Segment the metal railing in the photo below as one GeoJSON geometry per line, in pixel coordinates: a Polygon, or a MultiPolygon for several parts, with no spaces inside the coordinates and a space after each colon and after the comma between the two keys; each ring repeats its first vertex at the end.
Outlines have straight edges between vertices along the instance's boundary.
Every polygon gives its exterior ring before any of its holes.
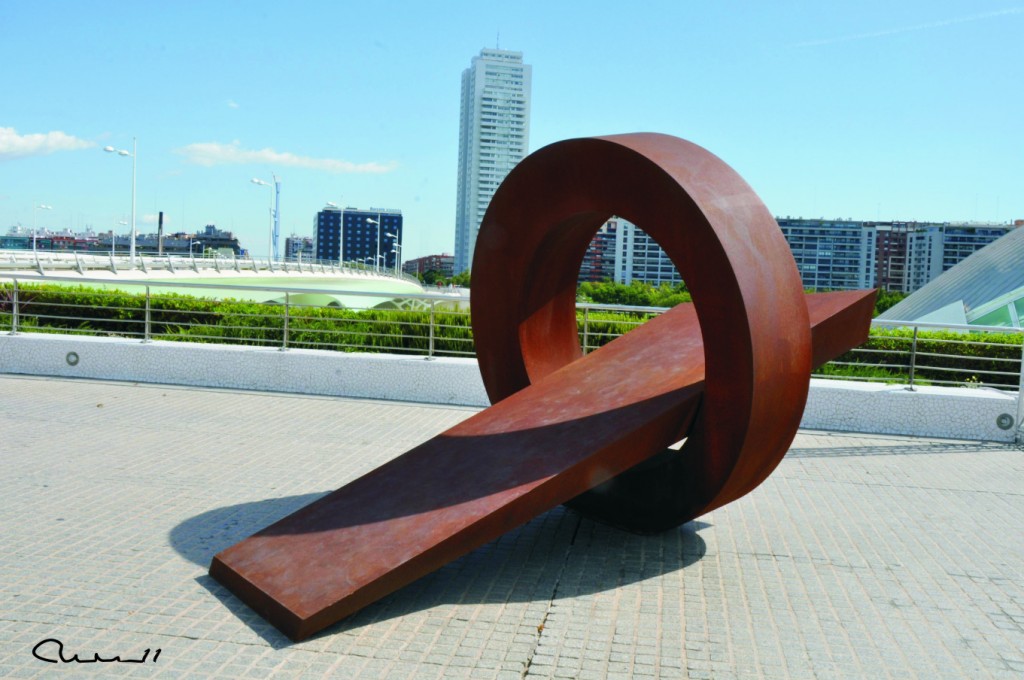
{"type": "MultiPolygon", "coordinates": [[[[38,287],[49,282],[110,285],[110,280],[92,281],[74,277],[13,275],[0,272],[0,333],[52,332],[128,337],[148,342],[154,339],[258,345],[282,349],[301,348],[398,353],[428,356],[475,356],[467,298],[449,294],[406,294],[285,287],[190,283],[184,279],[173,283],[117,279],[117,286],[137,287],[139,294],[118,290],[38,287]],[[215,290],[219,296],[235,288],[240,297],[258,290],[274,298],[272,304],[202,298],[215,290]],[[335,301],[342,294],[350,304],[344,308],[309,299],[316,294],[335,301]],[[186,299],[174,291],[185,292],[199,299],[186,299]]],[[[914,389],[922,385],[967,385],[1013,391],[1021,390],[1022,333],[1007,328],[874,320],[870,341],[817,370],[816,375],[833,379],[884,382],[914,389]],[[949,329],[960,330],[965,334],[930,332],[949,329]]],[[[589,353],[666,309],[580,303],[576,308],[582,352],[589,353]]]]}
{"type": "Polygon", "coordinates": [[[653,317],[665,312],[669,308],[585,303],[577,303],[577,318],[582,352],[586,354],[597,349],[653,317]]]}
{"type": "Polygon", "coordinates": [[[1023,332],[1019,329],[988,326],[873,319],[872,332],[868,342],[827,364],[820,372],[829,378],[859,380],[903,384],[910,391],[921,385],[971,386],[1019,391],[1022,384],[1021,366],[1024,359],[1023,332]]]}
{"type": "Polygon", "coordinates": [[[147,274],[160,271],[172,273],[187,271],[210,273],[314,273],[343,276],[379,276],[419,282],[415,277],[390,269],[375,268],[362,262],[346,262],[294,259],[275,260],[266,258],[227,256],[217,253],[206,253],[199,256],[185,253],[137,254],[134,268],[128,254],[123,252],[70,251],[48,250],[9,250],[0,250],[0,272],[29,271],[45,276],[51,274],[58,276],[64,273],[77,272],[83,276],[89,271],[102,270],[129,275],[135,270],[147,274]]]}
{"type": "Polygon", "coordinates": [[[436,356],[474,356],[467,300],[457,294],[410,294],[276,286],[216,284],[117,279],[117,289],[50,286],[41,288],[46,283],[112,285],[108,280],[85,280],[69,277],[11,276],[0,273],[0,332],[18,333],[37,332],[95,335],[132,338],[145,342],[155,340],[210,342],[276,347],[282,350],[297,348],[387,352],[436,356]],[[240,298],[258,293],[274,299],[265,303],[203,297],[204,293],[221,295],[236,290],[240,298]],[[365,303],[342,308],[337,302],[338,296],[365,303]],[[333,303],[308,300],[326,295],[333,303]],[[121,287],[139,289],[138,293],[123,291],[121,287]]]}

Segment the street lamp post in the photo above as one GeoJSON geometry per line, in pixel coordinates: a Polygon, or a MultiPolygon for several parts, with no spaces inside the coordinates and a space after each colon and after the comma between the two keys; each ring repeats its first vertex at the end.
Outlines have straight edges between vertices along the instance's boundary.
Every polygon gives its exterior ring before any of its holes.
{"type": "Polygon", "coordinates": [[[400,277],[401,275],[400,269],[401,265],[401,245],[396,243],[394,248],[391,252],[395,254],[396,258],[395,273],[396,277],[400,277]]]}
{"type": "Polygon", "coordinates": [[[392,252],[396,254],[396,263],[395,268],[396,276],[398,276],[401,265],[401,244],[399,241],[399,235],[385,231],[385,235],[393,239],[393,248],[392,252]]]}
{"type": "Polygon", "coordinates": [[[203,241],[189,239],[189,254],[191,259],[193,256],[193,251],[194,245],[201,245],[203,241]]]}
{"type": "Polygon", "coordinates": [[[33,251],[35,254],[37,247],[37,225],[36,216],[39,209],[48,210],[52,210],[52,206],[41,204],[33,206],[33,232],[32,241],[33,251]]]}
{"type": "Polygon", "coordinates": [[[377,219],[367,218],[366,223],[377,225],[376,254],[377,260],[375,260],[375,268],[379,269],[380,247],[382,228],[381,217],[381,213],[377,213],[377,219]]]}
{"type": "Polygon", "coordinates": [[[274,225],[278,209],[277,201],[278,202],[280,182],[274,174],[272,173],[273,183],[256,178],[251,178],[251,183],[266,187],[271,190],[269,229],[268,261],[271,261],[276,253],[276,237],[274,225]]]}
{"type": "Polygon", "coordinates": [[[119,156],[132,158],[132,198],[131,221],[130,250],[130,264],[133,269],[136,263],[136,168],[137,146],[137,139],[133,136],[133,148],[132,152],[117,149],[111,146],[106,146],[102,149],[106,152],[117,153],[119,156]]]}
{"type": "MultiPolygon", "coordinates": [[[[271,200],[269,208],[268,237],[268,261],[272,260],[273,244],[273,193],[271,193],[271,200]]],[[[257,178],[252,178],[251,183],[268,188],[272,190],[272,184],[257,178]]]]}

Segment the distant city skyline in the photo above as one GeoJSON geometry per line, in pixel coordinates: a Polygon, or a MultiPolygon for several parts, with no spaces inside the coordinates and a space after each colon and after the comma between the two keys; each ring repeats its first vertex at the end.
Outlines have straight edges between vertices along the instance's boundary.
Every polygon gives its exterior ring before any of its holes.
{"type": "MultiPolygon", "coordinates": [[[[792,254],[804,288],[812,290],[850,290],[870,288],[907,293],[917,290],[979,250],[1012,232],[1024,230],[1024,219],[1014,223],[886,222],[796,218],[775,216],[792,254]]],[[[637,281],[654,286],[679,284],[683,281],[677,269],[657,242],[629,221],[614,216],[603,225],[585,253],[578,280],[593,282],[608,280],[628,285],[637,281]]]]}
{"type": "Polygon", "coordinates": [[[739,171],[775,215],[871,220],[1000,221],[1024,218],[1023,62],[1013,50],[1024,27],[1024,6],[975,0],[810,6],[790,1],[745,7],[653,1],[640,9],[613,2],[492,4],[453,1],[444,8],[443,40],[424,26],[438,26],[435,6],[341,5],[317,1],[288,6],[256,0],[246,5],[142,5],[114,0],[101,11],[78,3],[5,3],[0,10],[3,99],[0,103],[0,231],[15,225],[106,232],[131,218],[131,161],[101,151],[102,147],[128,148],[138,138],[137,208],[139,233],[154,232],[157,212],[164,211],[168,231],[194,231],[209,223],[233,232],[259,256],[267,246],[268,192],[249,180],[281,178],[281,234],[309,234],[312,220],[324,203],[398,206],[404,214],[406,257],[451,251],[456,219],[459,76],[469,56],[497,46],[519,51],[534,68],[529,152],[563,138],[649,130],[683,137],[709,149],[739,171]],[[360,26],[344,43],[310,39],[314,29],[338,25],[360,26]]]}

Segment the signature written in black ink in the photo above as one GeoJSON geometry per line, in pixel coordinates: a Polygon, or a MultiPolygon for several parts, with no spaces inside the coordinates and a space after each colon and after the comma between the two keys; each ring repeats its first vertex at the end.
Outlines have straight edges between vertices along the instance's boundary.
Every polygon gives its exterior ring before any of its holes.
{"type": "Polygon", "coordinates": [[[151,649],[147,648],[140,659],[123,658],[119,655],[108,658],[102,657],[97,653],[93,654],[92,658],[80,658],[77,653],[69,657],[65,657],[63,644],[60,640],[53,638],[47,638],[36,644],[32,650],[33,656],[39,660],[51,663],[143,663],[148,661],[156,662],[162,650],[158,648],[150,660],[151,649]],[[47,649],[48,645],[56,649],[47,649]],[[50,655],[45,654],[50,650],[50,655]]]}

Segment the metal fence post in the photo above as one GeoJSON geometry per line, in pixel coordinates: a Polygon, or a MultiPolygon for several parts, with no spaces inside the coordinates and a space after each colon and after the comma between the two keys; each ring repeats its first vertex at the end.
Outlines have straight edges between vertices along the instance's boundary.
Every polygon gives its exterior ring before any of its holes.
{"type": "Polygon", "coordinates": [[[909,372],[909,384],[906,389],[910,391],[914,391],[914,378],[916,362],[916,357],[918,334],[919,328],[915,325],[914,329],[912,341],[910,361],[909,372]]]}
{"type": "Polygon", "coordinates": [[[584,307],[583,312],[583,354],[588,354],[589,338],[589,307],[584,307]]]}
{"type": "Polygon", "coordinates": [[[14,335],[18,333],[19,321],[19,291],[17,279],[13,279],[12,319],[12,325],[10,334],[14,335]]]}
{"type": "Polygon", "coordinates": [[[280,350],[285,352],[288,348],[289,328],[290,302],[290,293],[286,291],[285,294],[284,319],[283,328],[283,343],[280,350]]]}
{"type": "Polygon", "coordinates": [[[146,285],[145,302],[144,331],[143,343],[151,342],[151,295],[150,286],[146,285]]]}
{"type": "Polygon", "coordinates": [[[1021,362],[1019,375],[1018,386],[1017,412],[1015,444],[1024,444],[1024,414],[1024,342],[1022,342],[1021,362]]]}
{"type": "Polygon", "coordinates": [[[430,303],[429,334],[428,357],[433,357],[434,353],[435,331],[435,300],[431,299],[430,303]]]}

